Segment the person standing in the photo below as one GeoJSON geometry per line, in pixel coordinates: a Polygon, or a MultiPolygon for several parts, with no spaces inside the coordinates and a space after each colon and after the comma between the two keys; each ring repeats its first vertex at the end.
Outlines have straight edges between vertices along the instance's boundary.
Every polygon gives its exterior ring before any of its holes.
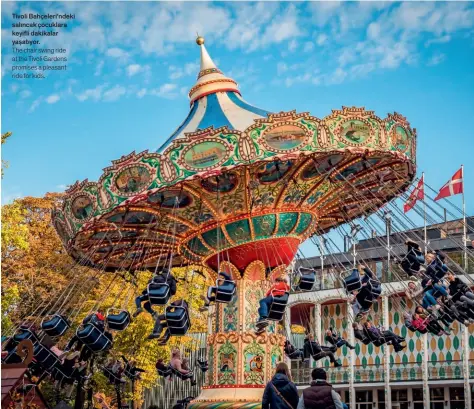
{"type": "Polygon", "coordinates": [[[275,374],[271,381],[267,383],[264,392],[262,402],[262,409],[296,409],[298,404],[298,392],[295,384],[291,380],[291,374],[286,363],[281,362],[276,365],[275,374]]]}
{"type": "Polygon", "coordinates": [[[305,389],[300,397],[297,409],[343,409],[344,405],[339,394],[333,389],[332,385],[326,382],[327,376],[326,371],[322,368],[314,368],[311,374],[312,380],[310,387],[305,389]]]}

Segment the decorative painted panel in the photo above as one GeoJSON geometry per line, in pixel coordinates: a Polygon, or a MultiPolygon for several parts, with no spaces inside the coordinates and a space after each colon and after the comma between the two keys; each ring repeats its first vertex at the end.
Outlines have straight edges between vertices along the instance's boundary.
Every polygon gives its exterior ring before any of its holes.
{"type": "Polygon", "coordinates": [[[236,384],[237,368],[237,351],[235,347],[227,340],[224,344],[219,347],[218,352],[218,372],[217,383],[220,385],[231,385],[236,384]]]}
{"type": "Polygon", "coordinates": [[[264,385],[265,371],[264,365],[265,359],[265,349],[254,340],[244,348],[244,384],[249,385],[264,385]]]}

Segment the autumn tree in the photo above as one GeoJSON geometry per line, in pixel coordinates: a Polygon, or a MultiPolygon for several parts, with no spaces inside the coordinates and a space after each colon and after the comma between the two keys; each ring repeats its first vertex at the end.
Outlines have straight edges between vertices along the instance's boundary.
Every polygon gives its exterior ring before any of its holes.
{"type": "MultiPolygon", "coordinates": [[[[1,135],[1,145],[3,145],[12,134],[11,132],[7,132],[1,135]]],[[[8,167],[8,162],[2,159],[1,164],[1,176],[3,179],[4,169],[8,167]]]]}
{"type": "MultiPolygon", "coordinates": [[[[42,198],[25,197],[2,207],[2,328],[12,328],[12,323],[18,324],[29,315],[39,323],[43,315],[60,311],[72,320],[72,327],[60,341],[59,346],[63,346],[85,316],[100,307],[106,311],[110,308],[126,309],[133,313],[135,297],[144,289],[152,273],[147,271],[134,274],[128,272],[102,273],[79,265],[72,260],[65,250],[51,223],[51,209],[62,200],[62,194],[48,193],[42,198]]],[[[124,399],[133,398],[137,403],[141,401],[143,390],[157,384],[155,365],[158,358],[169,359],[171,347],[178,345],[193,349],[198,346],[194,337],[186,336],[178,339],[172,338],[167,346],[158,346],[156,340],[146,340],[154,325],[150,314],[142,313],[123,331],[114,333],[114,346],[109,355],[117,359],[123,355],[130,360],[135,360],[135,365],[146,370],[137,384],[133,396],[127,395],[124,399]]],[[[190,306],[192,326],[190,332],[202,333],[207,331],[206,317],[198,311],[202,303],[200,297],[205,291],[206,286],[210,284],[197,266],[174,269],[173,273],[178,279],[178,289],[174,299],[186,299],[190,306]]],[[[108,396],[114,396],[114,391],[99,371],[95,371],[94,377],[98,385],[98,390],[105,392],[108,396]]],[[[156,311],[163,312],[163,307],[156,311]]]]}

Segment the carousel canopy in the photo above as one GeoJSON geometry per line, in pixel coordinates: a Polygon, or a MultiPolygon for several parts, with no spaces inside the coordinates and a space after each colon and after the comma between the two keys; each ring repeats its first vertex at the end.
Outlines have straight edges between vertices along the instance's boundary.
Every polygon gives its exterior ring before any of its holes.
{"type": "Polygon", "coordinates": [[[169,146],[172,141],[184,137],[186,133],[194,132],[200,129],[205,129],[211,127],[217,128],[225,126],[231,130],[244,130],[254,123],[255,119],[267,117],[269,112],[251,105],[242,99],[237,82],[225,76],[216,66],[209,55],[204,45],[204,40],[201,36],[195,41],[201,48],[200,69],[196,82],[189,92],[191,103],[190,110],[186,118],[157,151],[161,153],[169,146]]]}

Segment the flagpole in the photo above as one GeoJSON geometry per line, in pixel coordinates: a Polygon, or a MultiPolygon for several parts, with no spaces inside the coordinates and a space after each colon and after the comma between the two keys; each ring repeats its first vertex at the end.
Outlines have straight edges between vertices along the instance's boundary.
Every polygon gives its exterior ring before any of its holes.
{"type": "Polygon", "coordinates": [[[463,165],[461,165],[461,172],[462,194],[462,199],[463,221],[463,233],[464,255],[464,269],[467,274],[468,267],[467,250],[467,236],[466,215],[465,203],[464,184],[464,176],[463,165]]]}
{"type": "Polygon", "coordinates": [[[424,216],[424,249],[425,255],[427,252],[427,228],[426,209],[425,190],[425,183],[424,176],[424,172],[422,172],[423,188],[423,196],[424,216]]]}

